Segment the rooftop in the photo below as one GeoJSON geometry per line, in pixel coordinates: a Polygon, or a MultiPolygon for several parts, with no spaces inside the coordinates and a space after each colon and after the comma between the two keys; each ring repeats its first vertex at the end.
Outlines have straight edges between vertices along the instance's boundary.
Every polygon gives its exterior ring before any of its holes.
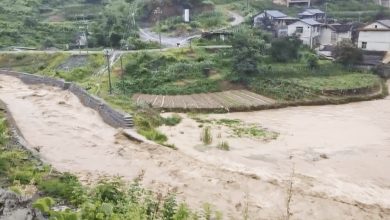
{"type": "Polygon", "coordinates": [[[313,19],[309,18],[307,19],[300,19],[300,21],[301,21],[312,26],[319,25],[320,25],[322,24],[313,19]]]}
{"type": "Polygon", "coordinates": [[[301,13],[299,13],[300,17],[302,15],[313,15],[320,14],[324,14],[324,12],[318,9],[307,9],[301,13]]]}
{"type": "Polygon", "coordinates": [[[339,33],[343,33],[351,31],[351,30],[353,26],[352,24],[332,24],[328,26],[330,27],[330,28],[339,33]]]}
{"type": "Polygon", "coordinates": [[[275,18],[278,18],[287,17],[287,15],[277,10],[265,10],[264,13],[266,13],[266,14],[271,16],[275,18]]]}
{"type": "Polygon", "coordinates": [[[378,20],[377,22],[389,28],[390,28],[390,20],[378,20]]]}

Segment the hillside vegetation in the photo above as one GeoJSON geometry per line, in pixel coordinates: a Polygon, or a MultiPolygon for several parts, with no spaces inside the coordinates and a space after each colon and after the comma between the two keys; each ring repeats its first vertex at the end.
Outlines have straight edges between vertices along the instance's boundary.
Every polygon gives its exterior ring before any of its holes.
{"type": "MultiPolygon", "coordinates": [[[[7,48],[11,46],[18,46],[44,48],[54,47],[63,49],[69,46],[76,46],[78,37],[83,33],[88,33],[88,46],[92,48],[107,47],[113,47],[118,48],[126,45],[133,49],[148,48],[147,44],[140,42],[138,35],[138,26],[139,22],[155,23],[157,19],[154,10],[159,6],[162,10],[162,17],[161,30],[168,33],[175,32],[179,34],[224,26],[230,18],[225,9],[233,10],[247,16],[248,20],[254,14],[266,9],[274,9],[281,10],[291,15],[295,15],[304,8],[288,7],[273,4],[271,0],[240,0],[236,1],[226,0],[188,0],[184,1],[174,0],[163,1],[160,5],[159,1],[149,0],[70,0],[66,1],[56,0],[1,0],[0,5],[0,48],[7,48]],[[191,8],[191,21],[188,25],[182,22],[183,8],[191,8]]],[[[375,4],[373,0],[351,0],[345,1],[329,0],[327,6],[330,16],[340,19],[358,20],[359,15],[362,21],[367,21],[384,18],[390,14],[388,9],[384,9],[375,4]],[[359,11],[362,13],[354,13],[359,11]]],[[[325,6],[322,1],[317,1],[316,5],[325,11],[325,6]]]]}

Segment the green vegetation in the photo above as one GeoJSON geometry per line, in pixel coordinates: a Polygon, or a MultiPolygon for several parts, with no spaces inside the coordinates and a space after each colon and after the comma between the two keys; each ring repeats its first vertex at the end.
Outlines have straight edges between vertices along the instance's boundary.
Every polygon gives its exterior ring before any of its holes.
{"type": "Polygon", "coordinates": [[[350,65],[356,64],[362,61],[363,59],[363,52],[358,48],[350,41],[345,40],[340,42],[339,42],[335,48],[332,52],[334,57],[335,57],[336,61],[337,62],[347,66],[350,65]]]}
{"type": "Polygon", "coordinates": [[[24,1],[2,0],[0,3],[0,29],[2,30],[0,34],[0,48],[7,48],[11,46],[16,46],[42,48],[49,48],[54,47],[62,49],[74,48],[78,48],[77,40],[80,35],[86,33],[88,34],[88,47],[96,48],[101,47],[126,47],[133,49],[156,47],[156,44],[150,44],[139,41],[136,23],[142,11],[138,10],[145,2],[137,0],[132,1],[122,0],[103,1],[83,0],[71,0],[67,1],[55,0],[38,0],[24,1]]]}
{"type": "Polygon", "coordinates": [[[159,54],[143,53],[130,54],[124,59],[129,61],[126,65],[125,76],[123,81],[117,81],[117,88],[124,88],[127,93],[171,94],[169,95],[182,94],[189,94],[216,91],[221,91],[219,84],[221,78],[218,70],[213,69],[218,59],[218,53],[207,53],[202,49],[197,50],[181,49],[177,49],[159,54]]]}
{"type": "Polygon", "coordinates": [[[182,118],[181,116],[177,114],[173,114],[172,116],[162,119],[164,120],[164,124],[168,126],[175,126],[181,122],[182,118]]]}
{"type": "Polygon", "coordinates": [[[229,143],[226,141],[221,141],[218,145],[218,147],[217,148],[225,151],[229,151],[230,149],[229,143]]]}
{"type": "Polygon", "coordinates": [[[256,138],[264,140],[276,139],[279,135],[276,133],[263,128],[256,124],[248,124],[236,119],[220,119],[213,122],[218,125],[223,125],[230,128],[233,132],[233,136],[240,137],[249,137],[256,138]]]}
{"type": "Polygon", "coordinates": [[[211,132],[211,128],[208,126],[204,128],[203,127],[200,139],[203,143],[205,145],[209,145],[211,144],[213,140],[211,132]]]}
{"type": "Polygon", "coordinates": [[[129,219],[157,219],[190,220],[200,219],[208,217],[218,219],[222,218],[219,212],[212,212],[211,205],[205,205],[204,211],[198,212],[191,211],[186,204],[177,202],[175,195],[171,193],[163,194],[156,194],[140,186],[141,176],[131,184],[127,184],[119,179],[103,180],[92,187],[83,186],[76,177],[68,173],[59,173],[52,170],[49,166],[45,165],[26,151],[10,141],[10,136],[6,122],[1,115],[0,120],[0,187],[5,188],[9,188],[17,193],[31,197],[36,196],[43,196],[34,202],[33,207],[41,211],[51,219],[72,220],[85,220],[108,219],[112,220],[129,219]],[[63,211],[59,211],[53,208],[57,205],[64,205],[69,208],[63,211]]]}
{"type": "Polygon", "coordinates": [[[265,38],[267,37],[260,32],[256,32],[247,30],[242,32],[236,33],[231,40],[233,49],[232,52],[232,70],[231,79],[232,81],[243,82],[248,77],[254,76],[259,73],[258,68],[259,61],[265,54],[266,47],[265,46],[265,38]]]}
{"type": "Polygon", "coordinates": [[[273,60],[277,62],[287,62],[291,60],[297,59],[299,54],[299,50],[301,46],[301,42],[298,38],[294,37],[281,37],[283,38],[278,38],[274,39],[271,43],[270,54],[273,60]]]}
{"type": "Polygon", "coordinates": [[[323,62],[317,69],[312,69],[308,68],[303,64],[274,65],[268,69],[264,70],[265,74],[250,79],[249,86],[252,90],[261,94],[280,100],[306,100],[315,99],[329,90],[343,90],[355,88],[373,88],[379,86],[380,82],[379,78],[371,73],[361,72],[353,69],[349,69],[332,63],[323,62]]]}
{"type": "Polygon", "coordinates": [[[214,9],[210,11],[205,11],[192,16],[190,23],[185,23],[182,16],[169,17],[161,22],[160,25],[155,25],[154,29],[157,33],[161,28],[161,32],[177,35],[184,35],[188,33],[199,32],[202,30],[210,30],[226,26],[228,23],[228,18],[222,10],[214,9]]]}
{"type": "Polygon", "coordinates": [[[168,139],[167,137],[156,129],[159,126],[163,124],[164,119],[156,112],[152,109],[146,108],[142,109],[140,109],[134,118],[134,121],[137,128],[137,132],[144,136],[148,139],[156,142],[160,144],[164,144],[168,139]]]}

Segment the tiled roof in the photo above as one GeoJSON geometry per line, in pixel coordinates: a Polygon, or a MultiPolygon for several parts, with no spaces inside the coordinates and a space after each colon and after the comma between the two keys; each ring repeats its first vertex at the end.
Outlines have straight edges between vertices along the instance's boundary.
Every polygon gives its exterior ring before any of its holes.
{"type": "Polygon", "coordinates": [[[328,26],[334,30],[339,33],[343,33],[351,31],[352,27],[352,24],[333,24],[328,26]]]}
{"type": "Polygon", "coordinates": [[[307,9],[303,12],[298,14],[301,15],[311,15],[320,14],[324,14],[324,12],[318,9],[307,9]]]}
{"type": "Polygon", "coordinates": [[[287,15],[277,10],[265,10],[265,13],[268,15],[276,18],[287,17],[287,15]]]}
{"type": "Polygon", "coordinates": [[[299,20],[301,21],[312,26],[316,25],[320,25],[322,24],[313,19],[309,18],[310,19],[303,19],[299,20]]]}
{"type": "Polygon", "coordinates": [[[390,28],[390,20],[378,20],[377,22],[389,28],[390,28]]]}

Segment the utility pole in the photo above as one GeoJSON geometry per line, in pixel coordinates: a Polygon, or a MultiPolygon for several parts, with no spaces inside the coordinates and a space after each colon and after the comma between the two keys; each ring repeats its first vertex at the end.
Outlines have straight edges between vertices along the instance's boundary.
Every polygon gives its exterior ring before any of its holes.
{"type": "Polygon", "coordinates": [[[108,72],[109,86],[109,93],[111,96],[112,92],[111,76],[110,63],[110,51],[109,49],[105,49],[104,52],[105,55],[107,60],[107,68],[108,72]]]}
{"type": "Polygon", "coordinates": [[[327,24],[327,17],[328,19],[327,12],[327,8],[328,4],[329,3],[325,2],[325,24],[327,24]]]}
{"type": "Polygon", "coordinates": [[[125,94],[124,81],[124,76],[123,63],[122,59],[123,55],[122,57],[123,54],[121,54],[120,58],[121,72],[121,76],[122,86],[123,94],[125,94]]]}
{"type": "Polygon", "coordinates": [[[89,54],[88,47],[89,47],[88,44],[88,31],[89,27],[88,25],[88,21],[85,20],[85,16],[84,14],[83,19],[85,26],[85,37],[86,43],[85,41],[86,51],[87,49],[86,53],[89,54]]]}
{"type": "Polygon", "coordinates": [[[163,12],[162,11],[160,7],[157,7],[154,11],[154,13],[157,17],[157,21],[159,32],[159,36],[160,52],[162,49],[162,45],[161,30],[160,18],[163,12]]]}
{"type": "Polygon", "coordinates": [[[313,30],[313,26],[310,26],[310,48],[313,49],[313,40],[312,36],[313,30]]]}

